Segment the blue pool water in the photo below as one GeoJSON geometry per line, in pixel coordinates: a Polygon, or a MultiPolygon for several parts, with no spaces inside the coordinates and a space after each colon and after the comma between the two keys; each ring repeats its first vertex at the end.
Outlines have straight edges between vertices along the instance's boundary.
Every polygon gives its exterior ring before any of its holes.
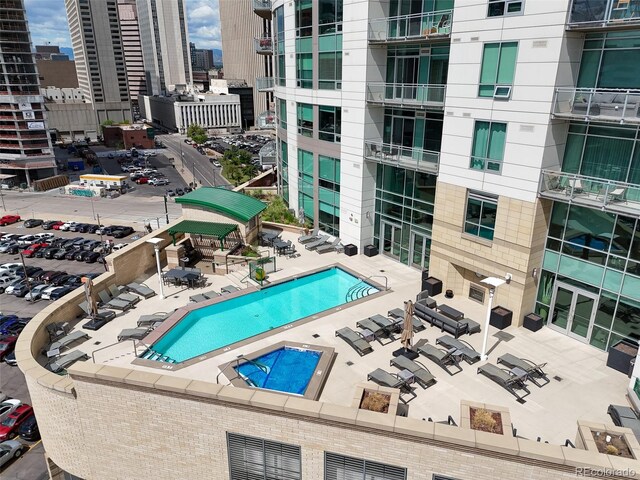
{"type": "MultiPolygon", "coordinates": [[[[346,295],[350,288],[361,282],[358,278],[337,267],[329,269],[285,282],[251,293],[195,310],[189,313],[152,346],[152,350],[177,362],[183,361],[226,346],[298,320],[347,303],[346,295]]],[[[379,290],[372,286],[360,294],[365,297],[379,290]]]]}
{"type": "Polygon", "coordinates": [[[322,352],[287,347],[283,347],[239,366],[236,370],[245,380],[250,385],[262,388],[303,395],[313,375],[322,352]]]}

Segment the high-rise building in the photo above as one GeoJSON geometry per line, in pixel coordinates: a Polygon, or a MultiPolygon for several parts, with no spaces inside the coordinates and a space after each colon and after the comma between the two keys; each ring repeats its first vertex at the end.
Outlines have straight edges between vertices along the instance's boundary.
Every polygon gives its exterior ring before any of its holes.
{"type": "Polygon", "coordinates": [[[65,0],[66,8],[75,60],[79,87],[82,91],[85,99],[93,105],[98,125],[107,120],[119,121],[131,120],[131,109],[122,35],[119,22],[117,0],[65,0]]]}
{"type": "Polygon", "coordinates": [[[195,43],[191,42],[189,44],[192,69],[192,71],[207,71],[214,66],[213,54],[213,50],[209,49],[202,49],[196,48],[195,43]]]}
{"type": "MultiPolygon", "coordinates": [[[[254,88],[254,118],[260,123],[257,117],[264,117],[268,116],[273,107],[273,95],[271,91],[262,88],[264,78],[273,77],[272,68],[271,8],[271,1],[235,0],[220,0],[219,4],[223,57],[224,73],[226,78],[242,80],[254,88]],[[259,6],[259,10],[254,10],[254,4],[259,6]]],[[[253,123],[245,126],[252,127],[253,123]]]]}
{"type": "Polygon", "coordinates": [[[54,86],[60,88],[78,88],[78,80],[74,61],[69,59],[69,56],[60,52],[59,46],[47,45],[36,45],[36,49],[35,58],[39,76],[40,84],[44,87],[54,86]]]}
{"type": "Polygon", "coordinates": [[[167,1],[153,0],[136,0],[145,71],[147,91],[149,95],[159,95],[192,83],[192,74],[187,25],[184,4],[184,0],[167,1]]]}
{"type": "Polygon", "coordinates": [[[0,5],[0,14],[2,21],[0,28],[0,171],[1,175],[16,175],[18,182],[30,184],[31,180],[48,177],[56,173],[56,165],[48,129],[43,97],[40,93],[40,84],[34,55],[31,50],[31,40],[23,0],[5,0],[0,5]]]}
{"type": "Polygon", "coordinates": [[[136,0],[118,0],[118,10],[127,77],[130,97],[134,118],[138,115],[138,96],[147,94],[144,64],[137,11],[136,0]]]}

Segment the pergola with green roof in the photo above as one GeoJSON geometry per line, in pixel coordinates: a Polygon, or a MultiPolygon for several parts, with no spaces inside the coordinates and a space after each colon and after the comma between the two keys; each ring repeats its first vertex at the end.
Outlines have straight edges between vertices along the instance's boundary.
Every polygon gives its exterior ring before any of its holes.
{"type": "Polygon", "coordinates": [[[241,193],[222,188],[206,187],[201,187],[181,197],[177,197],[175,201],[179,204],[197,206],[214,211],[228,217],[245,224],[255,217],[265,209],[266,205],[259,200],[241,193]]]}
{"type": "Polygon", "coordinates": [[[224,240],[231,234],[236,232],[236,238],[238,226],[236,224],[218,223],[189,220],[184,220],[169,228],[168,232],[172,237],[173,241],[173,245],[175,245],[175,236],[180,233],[188,233],[192,235],[199,235],[216,238],[224,249],[224,240]]]}

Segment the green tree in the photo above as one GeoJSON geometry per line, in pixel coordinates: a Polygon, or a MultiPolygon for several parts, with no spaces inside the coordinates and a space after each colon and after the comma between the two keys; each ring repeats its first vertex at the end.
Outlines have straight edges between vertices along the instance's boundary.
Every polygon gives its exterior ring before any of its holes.
{"type": "Polygon", "coordinates": [[[291,212],[285,203],[282,197],[275,195],[261,215],[262,220],[272,222],[293,225],[299,225],[298,219],[296,218],[295,214],[291,212]]]}
{"type": "Polygon", "coordinates": [[[197,144],[202,144],[207,141],[208,137],[204,128],[197,124],[191,124],[187,130],[187,136],[197,144]]]}
{"type": "Polygon", "coordinates": [[[238,149],[237,147],[233,147],[226,151],[221,159],[223,170],[222,174],[232,183],[236,186],[241,184],[253,178],[257,173],[257,169],[254,164],[253,166],[251,154],[245,150],[238,149]]]}
{"type": "Polygon", "coordinates": [[[108,119],[101,123],[101,128],[103,132],[104,127],[109,126],[115,125],[117,123],[112,120],[108,119]]]}

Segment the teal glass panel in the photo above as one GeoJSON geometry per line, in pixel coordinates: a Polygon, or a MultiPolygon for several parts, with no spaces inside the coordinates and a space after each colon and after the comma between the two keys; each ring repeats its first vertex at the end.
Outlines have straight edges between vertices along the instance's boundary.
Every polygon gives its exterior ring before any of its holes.
{"type": "Polygon", "coordinates": [[[313,46],[311,37],[306,37],[304,38],[300,38],[296,39],[296,53],[312,53],[313,46]]]}
{"type": "Polygon", "coordinates": [[[485,158],[487,153],[489,143],[490,123],[483,121],[476,121],[475,123],[473,144],[472,149],[472,161],[471,168],[477,168],[474,164],[474,160],[485,158]]]}
{"type": "Polygon", "coordinates": [[[515,42],[511,42],[507,43],[501,43],[501,49],[497,77],[497,84],[507,85],[511,85],[513,82],[516,63],[517,51],[518,44],[515,42]]]}
{"type": "Polygon", "coordinates": [[[603,287],[604,288],[613,292],[619,292],[622,284],[622,277],[623,277],[622,273],[611,269],[607,269],[605,273],[603,287]]]}
{"type": "Polygon", "coordinates": [[[591,333],[591,337],[589,340],[590,345],[602,350],[606,350],[606,347],[609,334],[609,331],[598,327],[594,326],[591,333]]]}
{"type": "Polygon", "coordinates": [[[489,147],[487,153],[487,158],[498,160],[502,160],[503,158],[506,134],[506,129],[507,125],[502,123],[491,123],[491,129],[489,143],[489,147]]]}
{"type": "Polygon", "coordinates": [[[338,34],[334,37],[336,37],[336,50],[340,51],[343,50],[343,36],[342,34],[338,34]]]}
{"type": "Polygon", "coordinates": [[[328,205],[326,210],[323,211],[331,212],[332,214],[333,210],[334,196],[334,192],[331,190],[326,189],[322,187],[318,189],[319,195],[319,199],[321,202],[325,202],[331,206],[328,205]]]}
{"type": "Polygon", "coordinates": [[[562,254],[559,265],[559,273],[590,285],[600,286],[604,272],[604,267],[597,265],[564,255],[562,254]]]}
{"type": "Polygon", "coordinates": [[[549,250],[545,250],[543,261],[543,268],[552,272],[557,272],[560,255],[557,253],[549,250]]]}
{"type": "Polygon", "coordinates": [[[319,36],[318,41],[318,50],[321,52],[325,52],[338,50],[336,40],[336,35],[330,34],[332,35],[325,35],[319,36]]]}
{"type": "Polygon", "coordinates": [[[578,79],[577,86],[579,88],[592,88],[596,86],[601,51],[586,51],[583,52],[578,79]]]}
{"type": "Polygon", "coordinates": [[[604,50],[598,83],[598,88],[630,88],[635,89],[640,88],[640,49],[638,50],[604,50]]]}
{"type": "Polygon", "coordinates": [[[591,136],[591,129],[586,140],[580,173],[584,175],[619,181],[623,181],[626,179],[628,167],[634,145],[633,141],[620,138],[610,138],[591,136]],[[606,163],[602,160],[606,158],[606,163]]]}
{"type": "Polygon", "coordinates": [[[585,137],[581,135],[569,134],[567,138],[562,166],[562,171],[569,173],[578,173],[580,170],[581,157],[585,139],[585,137]]]}
{"type": "MultiPolygon", "coordinates": [[[[625,275],[621,292],[624,295],[635,300],[640,301],[640,278],[629,275],[625,275]]],[[[638,322],[640,322],[640,318],[638,318],[638,322]]]]}
{"type": "Polygon", "coordinates": [[[500,43],[491,43],[484,45],[480,79],[480,84],[494,84],[497,74],[500,51],[500,43]]]}

